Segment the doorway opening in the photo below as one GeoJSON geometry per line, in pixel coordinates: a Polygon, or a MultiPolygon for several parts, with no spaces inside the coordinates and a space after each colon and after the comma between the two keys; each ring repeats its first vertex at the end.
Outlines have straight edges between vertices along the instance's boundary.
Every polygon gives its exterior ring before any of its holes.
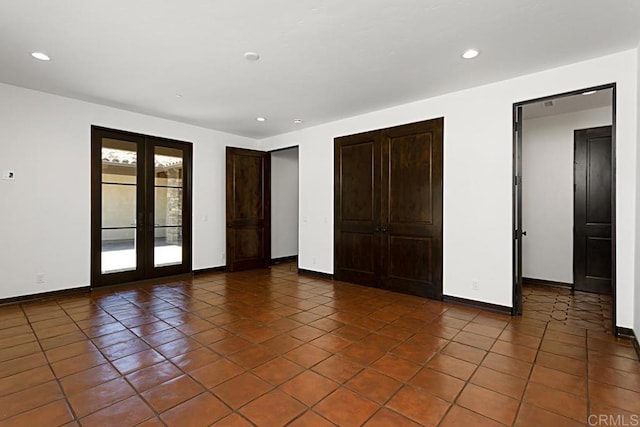
{"type": "MultiPolygon", "coordinates": [[[[523,314],[523,286],[564,288],[571,293],[588,292],[601,301],[610,302],[610,329],[615,332],[616,225],[615,220],[615,83],[516,103],[513,107],[514,122],[513,239],[513,314],[523,314]]],[[[568,312],[571,319],[573,310],[589,309],[586,303],[584,308],[569,307],[568,312]]],[[[597,310],[602,313],[608,310],[597,310]]]]}
{"type": "Polygon", "coordinates": [[[286,262],[293,262],[297,265],[298,250],[299,220],[299,153],[298,146],[271,151],[271,183],[272,187],[271,198],[271,264],[278,264],[286,262]]]}
{"type": "Polygon", "coordinates": [[[299,225],[298,220],[299,199],[298,146],[268,152],[264,151],[227,147],[226,152],[226,248],[227,252],[226,269],[231,272],[259,268],[266,268],[273,264],[285,262],[297,262],[299,225]]]}

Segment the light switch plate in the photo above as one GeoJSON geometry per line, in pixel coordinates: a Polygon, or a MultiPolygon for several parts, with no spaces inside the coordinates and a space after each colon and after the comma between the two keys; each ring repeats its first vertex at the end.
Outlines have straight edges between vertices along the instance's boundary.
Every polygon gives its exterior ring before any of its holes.
{"type": "Polygon", "coordinates": [[[5,180],[15,180],[15,172],[13,171],[3,171],[2,175],[2,179],[5,180]]]}

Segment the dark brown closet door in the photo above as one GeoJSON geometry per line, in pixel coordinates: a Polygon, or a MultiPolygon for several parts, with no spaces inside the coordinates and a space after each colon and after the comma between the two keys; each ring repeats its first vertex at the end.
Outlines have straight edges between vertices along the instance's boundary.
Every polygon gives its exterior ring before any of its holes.
{"type": "Polygon", "coordinates": [[[379,237],[381,229],[380,212],[380,137],[378,132],[369,132],[335,139],[335,206],[334,230],[335,248],[334,261],[335,265],[334,274],[337,279],[372,286],[378,286],[380,267],[380,246],[379,237]]]}
{"type": "Polygon", "coordinates": [[[576,130],[574,135],[575,151],[574,182],[575,186],[574,203],[574,290],[610,294],[612,282],[612,153],[611,147],[612,126],[606,126],[590,129],[576,130]]]}
{"type": "Polygon", "coordinates": [[[382,156],[382,181],[385,185],[381,186],[382,202],[382,287],[425,297],[438,298],[442,296],[441,280],[442,272],[442,164],[442,140],[443,118],[397,127],[383,131],[382,156]]]}
{"type": "Polygon", "coordinates": [[[443,118],[335,139],[335,243],[334,274],[337,279],[372,286],[377,286],[401,292],[435,298],[442,297],[442,172],[443,118]]]}
{"type": "Polygon", "coordinates": [[[227,147],[226,152],[226,227],[227,271],[236,271],[257,268],[265,268],[270,265],[271,257],[270,218],[270,154],[265,152],[227,147]]]}

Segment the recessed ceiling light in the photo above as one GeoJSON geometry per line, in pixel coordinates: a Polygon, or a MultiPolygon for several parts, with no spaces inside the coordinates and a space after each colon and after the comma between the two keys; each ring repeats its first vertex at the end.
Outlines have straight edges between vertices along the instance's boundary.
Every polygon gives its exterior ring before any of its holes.
{"type": "Polygon", "coordinates": [[[259,122],[265,122],[266,120],[266,118],[264,117],[258,117],[255,119],[259,122]]]}
{"type": "Polygon", "coordinates": [[[596,93],[598,91],[594,90],[590,90],[592,91],[587,91],[582,93],[582,95],[591,95],[596,93]]]}
{"type": "Polygon", "coordinates": [[[244,55],[245,59],[249,61],[258,61],[260,58],[259,54],[254,52],[245,52],[244,55]]]}
{"type": "Polygon", "coordinates": [[[41,52],[33,52],[31,53],[32,57],[33,57],[39,60],[45,61],[49,61],[50,59],[51,58],[47,55],[41,52]]]}
{"type": "Polygon", "coordinates": [[[303,123],[303,120],[299,119],[295,119],[294,122],[295,124],[299,124],[303,123]]]}
{"type": "Polygon", "coordinates": [[[183,95],[181,94],[176,94],[175,97],[179,99],[183,98],[183,95]]]}
{"type": "Polygon", "coordinates": [[[479,51],[475,49],[467,49],[462,55],[463,58],[466,59],[472,59],[478,56],[479,55],[479,51]]]}

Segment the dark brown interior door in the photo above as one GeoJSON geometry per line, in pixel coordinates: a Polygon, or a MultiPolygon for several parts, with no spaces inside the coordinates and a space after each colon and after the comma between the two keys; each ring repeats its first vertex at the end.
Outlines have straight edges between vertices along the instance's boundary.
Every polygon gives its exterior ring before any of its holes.
{"type": "Polygon", "coordinates": [[[226,235],[227,271],[237,271],[256,268],[267,268],[270,264],[271,250],[270,227],[270,154],[265,152],[227,147],[226,152],[226,235]]]}
{"type": "Polygon", "coordinates": [[[383,131],[382,154],[382,208],[381,217],[382,229],[380,234],[382,242],[382,286],[388,289],[433,298],[442,298],[441,280],[442,274],[442,196],[443,192],[442,167],[443,118],[397,127],[383,131]]]}
{"type": "Polygon", "coordinates": [[[343,137],[335,138],[335,244],[334,273],[336,279],[434,298],[442,298],[442,170],[443,118],[427,121],[343,137]]]}
{"type": "Polygon", "coordinates": [[[334,276],[340,280],[372,286],[379,286],[380,261],[379,234],[381,229],[380,212],[380,136],[378,131],[359,134],[335,139],[335,214],[334,223],[335,233],[334,276]]]}
{"type": "Polygon", "coordinates": [[[610,294],[612,282],[612,144],[612,126],[576,130],[574,134],[574,182],[575,186],[574,203],[574,290],[610,294]]]}

